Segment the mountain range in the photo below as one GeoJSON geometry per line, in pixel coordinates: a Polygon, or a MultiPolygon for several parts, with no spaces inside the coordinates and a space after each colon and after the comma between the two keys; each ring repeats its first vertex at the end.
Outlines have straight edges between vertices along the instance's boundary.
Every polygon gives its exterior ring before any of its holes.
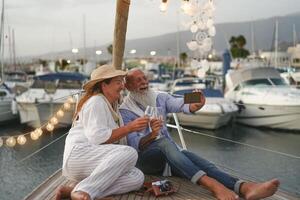
{"type": "MultiPolygon", "coordinates": [[[[278,20],[278,42],[280,45],[279,49],[286,50],[287,46],[291,45],[293,41],[293,26],[295,24],[298,41],[300,43],[300,12],[284,16],[278,16],[265,19],[234,23],[222,23],[216,24],[216,35],[213,39],[214,48],[220,55],[228,46],[228,42],[231,36],[244,35],[247,41],[246,48],[251,51],[253,43],[254,51],[261,50],[271,50],[273,43],[274,45],[275,24],[278,20]],[[254,42],[251,41],[251,28],[253,30],[254,42]]],[[[159,56],[168,56],[166,55],[175,56],[177,53],[177,36],[178,38],[180,52],[186,52],[190,54],[188,49],[186,43],[192,39],[194,34],[187,30],[185,31],[180,31],[152,37],[134,39],[126,41],[126,47],[124,57],[130,57],[129,52],[132,48],[137,50],[135,56],[148,56],[151,50],[155,50],[159,56]]],[[[87,57],[95,57],[95,49],[101,49],[103,52],[99,59],[108,59],[112,56],[106,51],[108,44],[104,44],[98,47],[86,48],[87,57]]],[[[74,56],[69,50],[54,53],[50,53],[38,56],[38,58],[45,59],[60,57],[70,58],[74,56]]],[[[79,49],[79,52],[84,52],[83,49],[79,49]]],[[[75,57],[81,57],[84,55],[78,55],[75,57]]]]}

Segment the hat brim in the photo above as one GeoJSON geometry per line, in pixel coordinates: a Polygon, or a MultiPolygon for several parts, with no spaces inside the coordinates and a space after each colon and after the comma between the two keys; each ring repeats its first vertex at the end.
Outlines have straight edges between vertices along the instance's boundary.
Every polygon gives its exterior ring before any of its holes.
{"type": "Polygon", "coordinates": [[[112,78],[119,76],[126,76],[127,74],[128,73],[120,70],[115,70],[113,73],[109,74],[108,74],[105,76],[101,78],[93,80],[91,80],[87,82],[83,85],[83,89],[86,91],[88,89],[92,87],[97,83],[107,79],[112,78]]]}

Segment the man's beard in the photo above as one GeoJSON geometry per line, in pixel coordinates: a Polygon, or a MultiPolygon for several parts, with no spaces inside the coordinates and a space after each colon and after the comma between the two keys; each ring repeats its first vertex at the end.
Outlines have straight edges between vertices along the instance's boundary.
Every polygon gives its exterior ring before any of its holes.
{"type": "Polygon", "coordinates": [[[154,93],[156,92],[151,89],[149,89],[144,92],[139,92],[131,91],[129,94],[130,97],[135,101],[140,104],[145,108],[148,106],[156,107],[156,96],[158,96],[154,93]]]}

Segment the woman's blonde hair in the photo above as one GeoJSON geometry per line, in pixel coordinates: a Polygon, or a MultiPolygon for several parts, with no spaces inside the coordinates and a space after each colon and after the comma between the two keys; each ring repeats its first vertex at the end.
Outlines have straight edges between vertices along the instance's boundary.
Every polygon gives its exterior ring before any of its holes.
{"type": "Polygon", "coordinates": [[[97,95],[101,93],[103,94],[102,85],[103,82],[107,84],[109,84],[111,82],[112,78],[108,78],[110,79],[106,79],[100,82],[96,83],[91,87],[87,89],[86,90],[84,94],[79,101],[75,112],[73,117],[73,121],[77,120],[78,118],[78,114],[81,110],[86,101],[93,96],[97,95]]]}

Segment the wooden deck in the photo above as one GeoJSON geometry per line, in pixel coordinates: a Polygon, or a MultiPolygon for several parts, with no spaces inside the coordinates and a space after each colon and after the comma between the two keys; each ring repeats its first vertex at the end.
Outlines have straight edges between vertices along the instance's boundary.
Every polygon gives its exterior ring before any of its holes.
{"type": "MultiPolygon", "coordinates": [[[[136,194],[136,192],[133,192],[121,195],[113,196],[112,199],[117,200],[153,200],[157,199],[164,200],[209,200],[216,199],[207,190],[191,183],[190,181],[175,177],[168,177],[168,180],[171,180],[173,184],[178,191],[175,193],[167,196],[156,198],[152,195],[147,193],[143,196],[136,194]]],[[[23,199],[26,200],[53,200],[55,196],[55,192],[57,187],[61,185],[67,185],[71,183],[71,182],[65,179],[62,175],[60,170],[59,170],[46,180],[32,192],[23,199]]],[[[299,200],[299,197],[294,197],[286,193],[280,191],[273,196],[266,199],[270,200],[299,200]]],[[[152,180],[158,178],[165,179],[165,177],[146,176],[146,180],[152,180]]]]}

